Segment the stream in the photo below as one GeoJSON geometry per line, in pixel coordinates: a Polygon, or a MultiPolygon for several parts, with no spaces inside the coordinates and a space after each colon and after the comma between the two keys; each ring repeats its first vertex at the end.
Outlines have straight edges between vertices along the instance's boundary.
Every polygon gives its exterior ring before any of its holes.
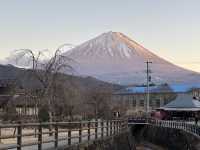
{"type": "Polygon", "coordinates": [[[153,144],[151,143],[145,142],[143,143],[142,143],[138,145],[136,145],[136,150],[164,150],[164,148],[162,148],[159,146],[153,144]]]}

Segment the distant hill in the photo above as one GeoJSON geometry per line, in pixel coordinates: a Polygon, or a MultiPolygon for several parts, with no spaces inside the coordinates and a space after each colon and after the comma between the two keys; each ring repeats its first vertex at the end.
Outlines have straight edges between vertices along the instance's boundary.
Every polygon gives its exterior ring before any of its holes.
{"type": "MultiPolygon", "coordinates": [[[[33,77],[29,76],[28,72],[29,70],[21,68],[18,68],[12,65],[0,65],[0,81],[7,81],[16,82],[18,86],[20,86],[24,88],[39,88],[40,86],[40,84],[38,80],[33,77]]],[[[121,86],[114,84],[107,83],[96,79],[92,77],[81,77],[69,75],[61,74],[65,77],[66,81],[70,81],[71,83],[75,84],[80,87],[78,88],[86,89],[90,89],[98,87],[104,88],[105,87],[110,87],[114,89],[118,89],[122,87],[121,86]]]]}
{"type": "Polygon", "coordinates": [[[142,84],[146,83],[146,75],[145,71],[146,67],[145,61],[149,60],[153,62],[150,66],[152,73],[152,81],[159,84],[164,83],[174,84],[179,83],[183,84],[184,83],[188,84],[200,82],[200,74],[196,72],[185,69],[175,65],[156,55],[142,46],[125,35],[121,33],[117,32],[107,32],[109,33],[104,33],[99,36],[84,43],[72,49],[65,53],[65,55],[73,59],[77,63],[71,64],[74,68],[80,75],[91,76],[104,81],[114,83],[125,85],[133,85],[142,84]]]}

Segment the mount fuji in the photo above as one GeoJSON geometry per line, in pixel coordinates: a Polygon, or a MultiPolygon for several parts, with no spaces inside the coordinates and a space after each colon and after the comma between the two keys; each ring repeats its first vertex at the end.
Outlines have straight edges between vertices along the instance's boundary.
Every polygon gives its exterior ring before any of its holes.
{"type": "Polygon", "coordinates": [[[175,65],[156,55],[150,51],[123,34],[118,32],[108,32],[100,35],[99,36],[71,49],[63,54],[66,56],[73,59],[75,63],[71,64],[78,74],[82,76],[92,76],[104,81],[125,85],[130,85],[134,84],[136,85],[141,84],[145,84],[146,80],[146,66],[145,62],[148,60],[153,62],[150,66],[152,79],[152,83],[188,83],[188,84],[200,82],[200,74],[196,72],[185,69],[175,65]]]}

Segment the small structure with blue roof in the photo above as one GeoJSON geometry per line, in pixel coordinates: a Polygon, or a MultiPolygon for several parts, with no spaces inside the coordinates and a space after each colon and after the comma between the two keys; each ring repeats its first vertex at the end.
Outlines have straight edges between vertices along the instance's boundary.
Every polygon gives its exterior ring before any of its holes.
{"type": "MultiPolygon", "coordinates": [[[[191,94],[193,91],[193,89],[197,89],[198,93],[200,93],[200,85],[184,84],[170,84],[172,85],[165,84],[163,84],[161,85],[150,86],[149,88],[150,98],[150,108],[151,110],[155,110],[159,108],[164,106],[169,103],[175,99],[176,99],[177,95],[182,94],[191,94]]],[[[145,112],[146,104],[147,87],[143,86],[137,86],[133,87],[128,87],[120,90],[114,93],[114,100],[119,101],[123,104],[124,108],[125,106],[130,113],[127,114],[130,115],[134,114],[137,112],[145,112]]]]}

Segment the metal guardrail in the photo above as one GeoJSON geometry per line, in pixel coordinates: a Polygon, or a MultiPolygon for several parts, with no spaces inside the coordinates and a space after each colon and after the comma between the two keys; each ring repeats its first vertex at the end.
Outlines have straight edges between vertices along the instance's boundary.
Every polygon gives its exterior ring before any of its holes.
{"type": "Polygon", "coordinates": [[[129,125],[133,123],[134,124],[147,124],[147,122],[146,118],[130,118],[132,119],[128,119],[128,123],[129,125]]]}
{"type": "Polygon", "coordinates": [[[6,128],[11,128],[16,129],[13,131],[15,131],[13,135],[0,135],[0,140],[12,139],[14,138],[16,139],[16,143],[8,146],[0,147],[0,150],[3,149],[15,149],[20,150],[24,147],[36,145],[38,150],[42,150],[42,147],[44,143],[54,143],[54,147],[55,149],[59,147],[59,142],[62,141],[66,141],[67,143],[68,144],[64,146],[70,146],[74,144],[79,144],[100,138],[109,137],[109,136],[113,136],[122,132],[126,129],[127,129],[127,121],[125,120],[111,120],[107,121],[91,121],[69,122],[62,122],[42,123],[38,123],[16,124],[1,124],[0,127],[1,131],[6,128]],[[28,142],[24,142],[24,140],[28,137],[34,137],[35,140],[30,141],[28,142]],[[31,130],[35,132],[30,133],[26,133],[27,128],[28,129],[33,129],[31,130]],[[61,133],[65,133],[65,137],[60,137],[59,134],[63,134],[61,133]],[[44,138],[44,136],[47,136],[48,134],[50,138],[44,138]],[[76,138],[76,143],[72,140],[76,138]]]}
{"type": "Polygon", "coordinates": [[[128,122],[129,125],[134,124],[148,124],[161,127],[170,128],[179,129],[193,134],[199,137],[200,137],[200,126],[193,124],[192,124],[185,122],[178,121],[164,120],[149,119],[141,118],[131,118],[133,119],[129,119],[128,122]]]}
{"type": "Polygon", "coordinates": [[[200,137],[200,126],[194,124],[190,124],[186,122],[171,121],[167,120],[153,120],[155,121],[151,121],[150,124],[157,125],[155,126],[165,127],[177,129],[183,130],[187,132],[191,133],[199,137],[200,137]]]}

